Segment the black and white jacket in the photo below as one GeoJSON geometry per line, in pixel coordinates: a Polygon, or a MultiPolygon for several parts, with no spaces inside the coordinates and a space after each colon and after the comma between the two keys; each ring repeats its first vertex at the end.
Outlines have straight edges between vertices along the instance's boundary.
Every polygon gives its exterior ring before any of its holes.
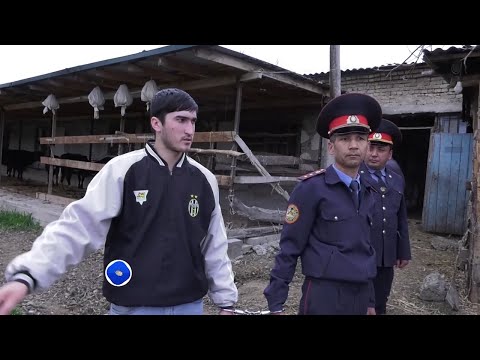
{"type": "Polygon", "coordinates": [[[215,176],[207,169],[184,154],[171,172],[149,142],[145,148],[116,157],[107,163],[91,181],[83,198],[68,205],[58,220],[48,224],[30,251],[18,256],[6,267],[6,281],[19,279],[28,282],[33,290],[46,289],[71,267],[79,263],[89,254],[105,245],[104,258],[104,277],[103,294],[109,302],[124,306],[173,306],[198,300],[208,293],[213,302],[222,308],[236,304],[238,294],[227,252],[227,238],[220,206],[218,185],[215,176]]]}

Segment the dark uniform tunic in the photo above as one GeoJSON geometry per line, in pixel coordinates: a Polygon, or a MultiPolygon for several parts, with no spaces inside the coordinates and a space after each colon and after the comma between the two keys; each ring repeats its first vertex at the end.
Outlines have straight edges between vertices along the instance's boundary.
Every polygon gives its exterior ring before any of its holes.
{"type": "Polygon", "coordinates": [[[376,253],[377,275],[374,282],[376,295],[376,309],[377,314],[381,314],[385,313],[387,300],[390,293],[393,279],[393,267],[398,259],[405,260],[411,260],[411,254],[409,237],[406,205],[404,195],[404,182],[400,175],[388,168],[383,169],[385,186],[378,181],[378,177],[372,174],[373,170],[369,170],[365,164],[362,164],[360,172],[363,183],[367,183],[374,189],[373,194],[375,202],[371,232],[372,245],[374,246],[376,253]]]}
{"type": "Polygon", "coordinates": [[[375,252],[370,242],[370,233],[373,205],[373,199],[369,183],[361,183],[360,200],[360,208],[355,208],[352,192],[340,178],[331,164],[327,169],[308,174],[295,188],[290,197],[280,242],[280,251],[276,258],[269,285],[264,291],[270,311],[280,311],[288,296],[288,287],[296,270],[297,258],[301,258],[302,272],[305,276],[302,299],[299,313],[304,314],[366,314],[368,306],[374,306],[372,279],[376,276],[376,261],[375,252]]]}

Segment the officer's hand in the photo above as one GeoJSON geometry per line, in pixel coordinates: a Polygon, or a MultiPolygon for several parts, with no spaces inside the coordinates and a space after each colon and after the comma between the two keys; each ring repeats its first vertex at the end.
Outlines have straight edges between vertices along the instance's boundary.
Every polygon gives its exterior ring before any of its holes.
{"type": "Polygon", "coordinates": [[[18,303],[19,303],[26,297],[28,293],[28,289],[26,285],[17,281],[13,281],[7,283],[0,288],[0,315],[9,315],[18,303]]]}
{"type": "Polygon", "coordinates": [[[367,310],[367,315],[376,315],[376,312],[374,307],[368,307],[367,310]]]}
{"type": "Polygon", "coordinates": [[[401,269],[408,265],[409,261],[410,260],[397,260],[396,262],[396,266],[400,269],[401,269]]]}

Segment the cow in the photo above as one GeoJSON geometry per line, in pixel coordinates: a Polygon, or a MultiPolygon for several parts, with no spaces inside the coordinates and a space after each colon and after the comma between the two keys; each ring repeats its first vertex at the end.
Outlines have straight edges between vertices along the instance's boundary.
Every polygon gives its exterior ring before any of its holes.
{"type": "Polygon", "coordinates": [[[2,164],[4,160],[7,168],[7,176],[13,176],[14,178],[16,174],[18,179],[23,180],[23,173],[25,168],[30,165],[39,160],[43,153],[38,151],[14,150],[3,150],[3,155],[2,164]]]}
{"type": "MultiPolygon", "coordinates": [[[[76,173],[78,177],[78,188],[83,189],[84,180],[88,174],[88,170],[71,168],[72,167],[61,166],[61,176],[60,181],[62,185],[65,178],[69,187],[71,184],[71,180],[72,174],[76,173]]],[[[60,156],[61,159],[70,160],[89,162],[88,157],[84,155],[72,153],[66,153],[60,156]]]]}

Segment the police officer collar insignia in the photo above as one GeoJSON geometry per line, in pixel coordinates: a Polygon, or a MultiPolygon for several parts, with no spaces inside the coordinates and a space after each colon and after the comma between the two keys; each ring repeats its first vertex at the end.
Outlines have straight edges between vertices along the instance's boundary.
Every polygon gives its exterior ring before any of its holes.
{"type": "Polygon", "coordinates": [[[198,197],[199,196],[191,194],[193,195],[190,195],[191,198],[188,204],[188,211],[191,217],[195,217],[198,215],[199,211],[199,203],[197,199],[198,197]]]}
{"type": "Polygon", "coordinates": [[[289,204],[289,205],[286,211],[285,218],[285,222],[289,224],[293,224],[294,223],[298,220],[299,216],[299,210],[297,206],[293,204],[289,204]]]}
{"type": "Polygon", "coordinates": [[[132,274],[132,270],[130,266],[126,261],[117,259],[112,261],[106,266],[105,271],[105,276],[108,282],[112,285],[116,287],[124,286],[131,280],[132,274]]]}
{"type": "Polygon", "coordinates": [[[300,180],[304,180],[317,175],[324,173],[327,170],[323,169],[319,169],[319,170],[314,171],[310,173],[303,175],[297,178],[300,180]]]}
{"type": "Polygon", "coordinates": [[[136,202],[140,203],[140,205],[147,201],[147,195],[149,190],[137,190],[132,192],[134,192],[135,199],[136,197],[136,202]]]}

